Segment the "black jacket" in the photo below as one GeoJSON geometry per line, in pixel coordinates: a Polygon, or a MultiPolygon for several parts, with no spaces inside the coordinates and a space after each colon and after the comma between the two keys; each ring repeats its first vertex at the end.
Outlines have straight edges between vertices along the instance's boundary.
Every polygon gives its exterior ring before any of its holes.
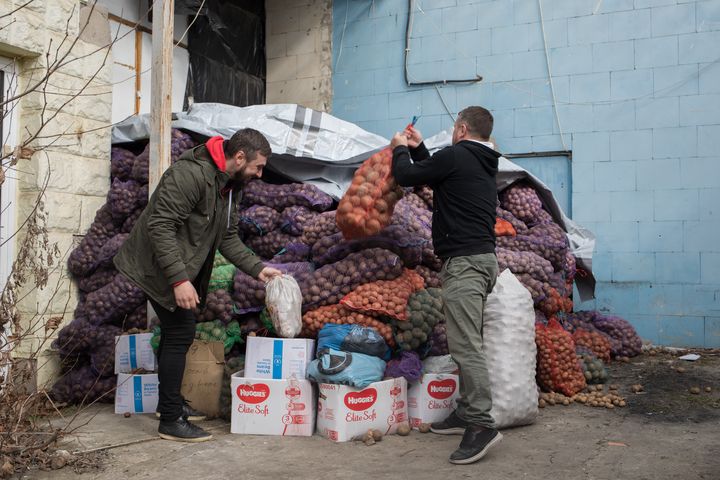
{"type": "Polygon", "coordinates": [[[414,150],[400,145],[394,149],[392,174],[400,186],[429,185],[434,191],[434,202],[432,237],[436,255],[442,259],[453,257],[495,252],[495,237],[494,228],[496,216],[497,187],[495,178],[497,173],[500,153],[475,141],[463,140],[452,146],[443,149],[431,156],[423,143],[414,150]]]}

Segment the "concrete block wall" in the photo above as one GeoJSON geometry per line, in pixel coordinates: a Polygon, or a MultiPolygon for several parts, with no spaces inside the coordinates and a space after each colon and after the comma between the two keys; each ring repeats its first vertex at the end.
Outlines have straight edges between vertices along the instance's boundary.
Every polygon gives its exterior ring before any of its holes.
{"type": "Polygon", "coordinates": [[[407,0],[335,0],[333,14],[333,114],[388,138],[414,115],[422,115],[417,126],[428,136],[452,126],[452,114],[472,103],[491,108],[496,120],[494,135],[501,150],[508,153],[563,149],[572,149],[573,218],[596,233],[598,240],[593,264],[598,281],[597,299],[575,307],[600,309],[629,318],[644,338],[664,345],[720,347],[720,147],[720,0],[616,0],[543,0],[541,17],[538,0],[416,0],[408,75],[415,81],[446,80],[482,75],[483,81],[475,84],[418,88],[406,86],[403,77],[404,30],[409,8],[407,0]]]}
{"type": "MultiPolygon", "coordinates": [[[[66,321],[72,320],[78,293],[65,268],[68,254],[81,235],[87,231],[97,209],[103,204],[109,187],[111,104],[110,67],[112,58],[104,56],[111,38],[106,12],[97,6],[82,32],[91,10],[77,0],[36,0],[6,18],[7,28],[0,29],[0,54],[14,59],[19,93],[38,81],[47,68],[46,53],[50,47],[50,62],[60,44],[60,56],[77,40],[66,59],[70,62],[51,75],[47,85],[23,97],[16,106],[17,141],[22,142],[44,125],[38,137],[29,145],[37,151],[29,160],[19,160],[17,174],[16,220],[18,228],[34,207],[39,194],[47,183],[43,197],[50,243],[57,243],[62,256],[51,272],[47,288],[29,289],[19,305],[25,330],[37,330],[36,334],[28,337],[14,352],[20,356],[50,348],[45,329],[39,328],[49,317],[61,317],[66,321]],[[67,26],[68,38],[63,42],[67,26]],[[73,95],[81,92],[74,100],[73,95]]],[[[27,3],[19,1],[0,1],[0,12],[10,12],[27,3]]],[[[43,368],[39,373],[39,384],[52,375],[51,369],[43,368]]],[[[38,362],[39,368],[48,366],[47,362],[38,362]]]]}
{"type": "Polygon", "coordinates": [[[332,4],[331,0],[266,0],[266,45],[267,67],[266,98],[267,103],[296,103],[321,111],[329,112],[332,94],[331,65],[331,50],[332,4]]]}

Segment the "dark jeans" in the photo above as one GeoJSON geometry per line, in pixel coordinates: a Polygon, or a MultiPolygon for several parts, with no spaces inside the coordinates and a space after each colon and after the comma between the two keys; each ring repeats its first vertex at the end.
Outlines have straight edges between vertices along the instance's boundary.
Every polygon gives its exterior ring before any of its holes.
{"type": "Polygon", "coordinates": [[[190,310],[178,308],[173,312],[168,310],[151,300],[152,305],[160,320],[161,332],[161,337],[157,353],[158,363],[159,395],[158,411],[163,421],[173,421],[182,416],[183,400],[180,392],[186,363],[186,355],[194,339],[196,327],[196,319],[194,313],[190,310]]]}

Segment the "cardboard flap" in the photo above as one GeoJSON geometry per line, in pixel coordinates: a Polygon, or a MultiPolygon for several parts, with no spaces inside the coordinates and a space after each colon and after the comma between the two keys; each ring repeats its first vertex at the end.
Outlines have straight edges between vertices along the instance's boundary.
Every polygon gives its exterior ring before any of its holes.
{"type": "Polygon", "coordinates": [[[187,355],[187,359],[196,362],[205,362],[224,363],[224,346],[222,342],[216,341],[211,342],[207,341],[195,340],[188,351],[187,355]]]}

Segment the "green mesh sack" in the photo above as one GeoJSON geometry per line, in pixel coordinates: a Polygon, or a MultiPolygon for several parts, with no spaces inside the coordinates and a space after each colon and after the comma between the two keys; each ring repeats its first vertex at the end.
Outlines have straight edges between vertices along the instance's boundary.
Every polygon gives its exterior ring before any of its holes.
{"type": "Polygon", "coordinates": [[[208,290],[211,292],[222,289],[232,292],[235,269],[234,265],[230,264],[213,267],[211,274],[208,290]]]}
{"type": "Polygon", "coordinates": [[[232,321],[227,325],[226,332],[226,339],[224,343],[225,354],[229,353],[235,344],[243,344],[244,341],[241,335],[241,328],[238,321],[232,321]]]}
{"type": "Polygon", "coordinates": [[[216,251],[214,258],[213,267],[214,268],[221,266],[227,265],[231,265],[231,261],[230,263],[225,257],[221,255],[219,251],[216,251]]]}
{"type": "Polygon", "coordinates": [[[260,314],[260,320],[265,328],[267,329],[269,336],[276,336],[276,332],[273,325],[272,320],[266,308],[264,308],[260,314]]]}

